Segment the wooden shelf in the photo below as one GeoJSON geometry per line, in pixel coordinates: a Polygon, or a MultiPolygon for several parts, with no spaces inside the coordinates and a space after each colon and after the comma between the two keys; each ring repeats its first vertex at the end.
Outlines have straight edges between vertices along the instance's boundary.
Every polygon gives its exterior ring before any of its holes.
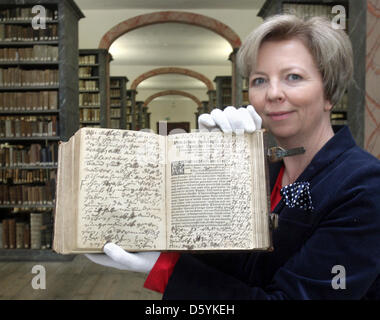
{"type": "Polygon", "coordinates": [[[119,109],[120,111],[119,115],[114,115],[110,114],[111,124],[111,128],[120,129],[126,129],[126,102],[127,96],[126,92],[127,92],[126,88],[128,80],[127,77],[121,77],[112,76],[110,79],[110,90],[118,90],[121,95],[117,95],[111,92],[110,101],[110,111],[119,109]],[[112,103],[112,99],[119,99],[118,103],[112,103]],[[116,82],[119,85],[115,85],[116,82]]]}
{"type": "MultiPolygon", "coordinates": [[[[108,97],[106,75],[106,69],[108,51],[105,49],[79,49],[79,59],[87,57],[93,57],[96,63],[80,63],[79,67],[91,67],[91,77],[79,77],[80,82],[95,81],[97,88],[95,89],[80,89],[78,94],[98,94],[99,100],[99,105],[82,106],[84,105],[79,106],[80,118],[80,122],[82,126],[90,125],[94,124],[98,124],[102,127],[106,127],[107,121],[107,101],[108,97]],[[82,109],[99,109],[99,116],[100,120],[84,120],[85,116],[82,109]]],[[[89,111],[88,119],[95,119],[93,118],[98,115],[91,114],[93,111],[89,111]]],[[[82,59],[82,62],[90,62],[93,60],[87,59],[88,60],[82,59]]]]}
{"type": "Polygon", "coordinates": [[[20,86],[4,86],[0,87],[0,92],[16,91],[20,92],[31,91],[39,91],[58,90],[60,85],[37,86],[30,86],[22,85],[20,86]]]}
{"type": "Polygon", "coordinates": [[[60,41],[56,40],[45,40],[43,41],[0,41],[0,47],[22,47],[26,46],[43,45],[58,45],[60,41]]]}
{"type": "Polygon", "coordinates": [[[63,255],[55,253],[53,250],[49,249],[0,249],[0,261],[71,261],[76,255],[63,255]]]}
{"type": "Polygon", "coordinates": [[[58,114],[60,111],[56,109],[52,110],[0,110],[0,116],[3,115],[32,115],[51,114],[58,114]]]}

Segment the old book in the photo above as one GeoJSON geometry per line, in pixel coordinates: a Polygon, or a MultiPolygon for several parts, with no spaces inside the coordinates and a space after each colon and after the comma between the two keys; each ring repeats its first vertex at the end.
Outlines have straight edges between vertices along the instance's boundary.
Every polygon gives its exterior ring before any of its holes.
{"type": "Polygon", "coordinates": [[[29,224],[25,224],[24,233],[24,237],[23,241],[24,247],[25,249],[29,249],[30,247],[30,226],[29,224]]]}
{"type": "Polygon", "coordinates": [[[8,219],[9,227],[9,248],[11,249],[15,249],[16,247],[16,220],[12,218],[13,219],[8,219]]]}
{"type": "Polygon", "coordinates": [[[265,135],[265,129],[249,134],[226,134],[219,132],[198,132],[165,136],[147,132],[85,127],[78,130],[70,140],[59,144],[56,205],[53,248],[56,252],[66,254],[72,253],[101,252],[105,243],[111,241],[130,251],[173,251],[256,250],[271,250],[271,231],[269,218],[270,214],[265,135]]]}
{"type": "Polygon", "coordinates": [[[2,248],[7,249],[9,248],[9,219],[3,219],[2,222],[3,228],[2,237],[2,241],[3,245],[2,248]]]}
{"type": "Polygon", "coordinates": [[[0,249],[4,248],[3,247],[3,224],[4,223],[0,222],[0,249]]]}
{"type": "Polygon", "coordinates": [[[24,235],[25,223],[23,222],[16,222],[16,248],[19,249],[23,248],[24,246],[24,235]]]}
{"type": "Polygon", "coordinates": [[[30,213],[30,248],[33,249],[41,249],[41,236],[42,218],[42,214],[40,213],[30,213]]]}

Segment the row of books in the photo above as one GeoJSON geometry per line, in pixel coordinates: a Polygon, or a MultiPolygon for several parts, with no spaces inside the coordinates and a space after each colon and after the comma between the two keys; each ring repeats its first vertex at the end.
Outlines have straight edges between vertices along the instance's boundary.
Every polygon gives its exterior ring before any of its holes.
{"type": "Polygon", "coordinates": [[[87,78],[97,76],[97,70],[95,68],[89,67],[79,67],[79,78],[87,78]]]}
{"type": "MultiPolygon", "coordinates": [[[[231,105],[232,101],[232,96],[230,95],[223,95],[222,98],[222,106],[228,106],[231,105]]],[[[220,107],[221,107],[221,106],[217,106],[220,107]]]]}
{"type": "Polygon", "coordinates": [[[110,82],[110,87],[120,87],[120,80],[115,79],[111,79],[110,82]]]}
{"type": "Polygon", "coordinates": [[[34,137],[57,136],[57,116],[29,116],[27,117],[13,116],[5,117],[0,117],[0,137],[34,137]]]}
{"type": "Polygon", "coordinates": [[[80,128],[84,127],[95,128],[99,128],[101,127],[99,123],[90,124],[86,124],[80,123],[80,128]]]}
{"type": "Polygon", "coordinates": [[[116,118],[120,118],[121,116],[121,110],[116,108],[113,108],[109,111],[111,111],[110,113],[110,117],[116,118]]]}
{"type": "Polygon", "coordinates": [[[18,67],[14,68],[0,68],[0,86],[5,87],[12,86],[10,87],[19,86],[51,86],[58,85],[59,74],[58,69],[49,69],[41,70],[37,69],[33,70],[25,70],[18,67]]]}
{"type": "Polygon", "coordinates": [[[0,111],[22,111],[45,110],[58,110],[58,91],[27,91],[25,92],[0,92],[0,111]]]}
{"type": "Polygon", "coordinates": [[[30,213],[30,221],[18,221],[14,218],[3,219],[0,224],[0,248],[5,249],[50,249],[52,246],[52,238],[53,224],[51,220],[51,213],[30,213]]]}
{"type": "Polygon", "coordinates": [[[100,121],[100,109],[94,109],[96,108],[89,109],[83,108],[85,109],[80,109],[80,120],[81,122],[88,121],[100,121]]]}
{"type": "Polygon", "coordinates": [[[31,47],[16,48],[12,47],[0,48],[0,61],[15,62],[49,62],[58,61],[58,46],[44,45],[35,45],[31,47]]]}
{"type": "Polygon", "coordinates": [[[80,93],[79,96],[79,106],[90,106],[99,105],[100,103],[100,94],[98,93],[80,93]]]}
{"type": "Polygon", "coordinates": [[[98,87],[98,81],[88,80],[79,80],[79,90],[99,90],[98,87]]]}
{"type": "MultiPolygon", "coordinates": [[[[18,6],[16,7],[8,8],[4,9],[0,9],[0,21],[4,21],[2,22],[9,21],[28,21],[33,19],[37,14],[36,11],[34,14],[32,11],[33,6],[28,7],[24,7],[18,6]]],[[[57,20],[58,18],[58,11],[56,8],[52,8],[46,7],[44,4],[45,14],[45,18],[48,22],[53,20],[57,20]]]]}
{"type": "Polygon", "coordinates": [[[46,145],[43,145],[35,143],[28,145],[10,145],[7,143],[0,145],[0,164],[2,168],[23,167],[30,166],[28,167],[37,166],[48,166],[57,165],[58,159],[58,144],[53,142],[46,145]]]}
{"type": "Polygon", "coordinates": [[[47,183],[50,179],[51,173],[56,171],[41,169],[36,170],[26,169],[21,169],[16,168],[12,169],[0,169],[0,182],[6,184],[25,184],[42,183],[47,183]]]}
{"type": "Polygon", "coordinates": [[[36,186],[32,185],[16,185],[0,184],[0,204],[5,205],[50,205],[54,204],[55,188],[56,179],[52,172],[49,182],[48,180],[45,185],[40,185],[36,186]]]}
{"type": "Polygon", "coordinates": [[[347,116],[347,112],[345,111],[334,111],[334,109],[331,113],[331,117],[330,117],[332,126],[333,125],[347,125],[347,120],[348,122],[347,116]]]}
{"type": "Polygon", "coordinates": [[[326,17],[330,19],[336,15],[336,13],[332,13],[332,9],[333,5],[321,4],[300,4],[284,3],[283,6],[283,12],[299,16],[299,17],[304,18],[316,16],[322,16],[326,17]]]}
{"type": "Polygon", "coordinates": [[[119,129],[120,127],[120,120],[112,119],[110,121],[111,128],[115,129],[119,129]]]}
{"type": "Polygon", "coordinates": [[[111,89],[110,92],[110,97],[112,98],[116,98],[120,97],[120,89],[111,89]]]}
{"type": "Polygon", "coordinates": [[[79,56],[79,65],[84,64],[94,64],[98,63],[96,61],[96,55],[82,55],[84,56],[79,56]]]}
{"type": "Polygon", "coordinates": [[[110,101],[111,106],[114,106],[119,107],[121,104],[121,99],[117,98],[111,98],[111,103],[110,101]]]}
{"type": "Polygon", "coordinates": [[[242,93],[242,101],[243,105],[248,105],[249,103],[249,94],[248,90],[243,90],[242,93]]]}
{"type": "Polygon", "coordinates": [[[47,24],[45,28],[34,29],[31,25],[24,26],[20,25],[0,24],[0,41],[9,41],[7,42],[16,41],[14,42],[20,41],[24,42],[26,41],[30,42],[31,41],[54,41],[58,40],[58,24],[47,24]]]}

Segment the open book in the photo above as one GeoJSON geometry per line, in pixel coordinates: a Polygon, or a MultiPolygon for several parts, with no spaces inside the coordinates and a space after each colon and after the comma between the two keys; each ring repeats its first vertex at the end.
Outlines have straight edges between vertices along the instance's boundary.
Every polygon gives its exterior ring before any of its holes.
{"type": "Polygon", "coordinates": [[[53,248],[58,254],[100,252],[106,242],[114,242],[129,251],[242,250],[270,250],[271,246],[270,212],[265,137],[265,129],[249,134],[229,134],[218,132],[203,132],[187,133],[164,136],[148,132],[98,128],[80,128],[68,142],[59,143],[54,239],[53,248]]]}

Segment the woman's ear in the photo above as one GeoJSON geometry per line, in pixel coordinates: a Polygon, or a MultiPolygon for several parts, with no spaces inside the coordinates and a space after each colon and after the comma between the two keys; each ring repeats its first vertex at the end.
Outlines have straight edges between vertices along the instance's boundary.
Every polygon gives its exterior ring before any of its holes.
{"type": "Polygon", "coordinates": [[[329,100],[326,100],[324,108],[324,111],[328,111],[327,112],[332,110],[333,106],[329,100]]]}

